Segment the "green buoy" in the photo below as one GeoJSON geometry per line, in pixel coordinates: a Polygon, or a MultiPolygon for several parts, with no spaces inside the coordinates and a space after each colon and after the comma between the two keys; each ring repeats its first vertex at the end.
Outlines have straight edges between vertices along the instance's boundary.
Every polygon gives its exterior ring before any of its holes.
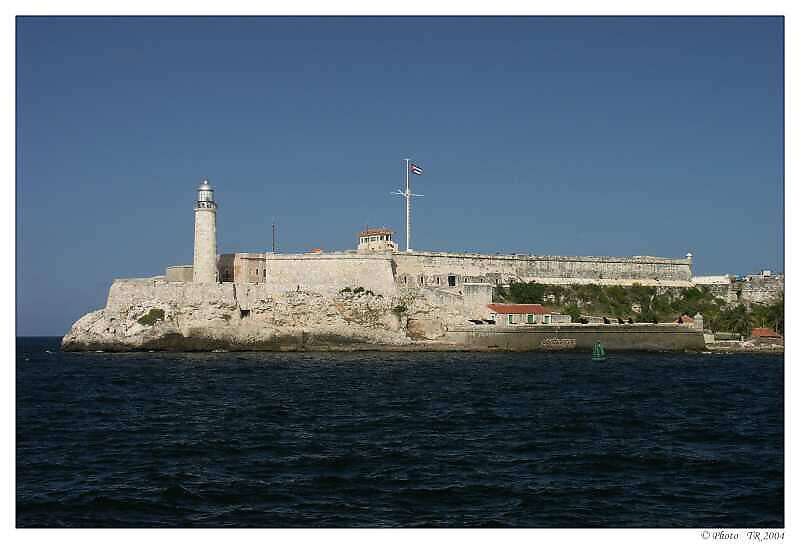
{"type": "Polygon", "coordinates": [[[598,340],[593,347],[592,356],[592,361],[606,361],[606,352],[604,348],[598,340]]]}

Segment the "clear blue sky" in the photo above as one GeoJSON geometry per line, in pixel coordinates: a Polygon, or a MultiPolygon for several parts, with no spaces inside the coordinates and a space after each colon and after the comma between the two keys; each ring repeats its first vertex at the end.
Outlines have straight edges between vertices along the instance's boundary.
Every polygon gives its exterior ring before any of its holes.
{"type": "Polygon", "coordinates": [[[742,273],[783,268],[783,18],[233,18],[69,18],[17,19],[17,277],[18,335],[61,335],[83,313],[103,306],[112,278],[160,275],[167,265],[192,263],[194,188],[207,175],[217,190],[219,252],[262,251],[271,245],[270,224],[276,217],[280,251],[355,248],[357,231],[366,225],[394,227],[402,244],[403,201],[389,193],[403,184],[403,157],[411,157],[426,170],[413,188],[426,196],[415,201],[413,242],[415,249],[577,255],[652,255],[674,257],[695,253],[695,274],[742,273]]]}

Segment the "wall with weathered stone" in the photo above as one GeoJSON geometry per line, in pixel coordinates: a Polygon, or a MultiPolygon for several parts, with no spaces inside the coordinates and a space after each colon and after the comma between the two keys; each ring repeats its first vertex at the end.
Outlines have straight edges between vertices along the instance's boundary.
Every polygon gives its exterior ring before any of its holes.
{"type": "Polygon", "coordinates": [[[613,358],[613,351],[634,350],[703,350],[705,346],[703,334],[701,330],[675,325],[579,325],[548,325],[506,328],[487,325],[470,327],[450,328],[443,339],[473,349],[495,349],[516,351],[549,350],[548,346],[572,343],[571,348],[589,353],[595,342],[600,341],[613,358]]]}
{"type": "Polygon", "coordinates": [[[454,288],[460,291],[465,283],[506,284],[517,281],[535,281],[548,284],[594,283],[600,285],[632,285],[636,283],[647,286],[691,288],[691,259],[669,259],[654,257],[565,257],[543,256],[494,256],[477,254],[425,253],[420,252],[377,255],[357,254],[353,252],[306,254],[241,253],[221,255],[219,260],[220,276],[225,281],[272,284],[279,290],[306,284],[316,290],[340,289],[346,286],[362,286],[368,289],[389,289],[387,272],[391,272],[392,280],[399,288],[454,288]],[[376,262],[381,262],[380,273],[376,276],[376,262]]]}
{"type": "Polygon", "coordinates": [[[246,253],[224,254],[219,258],[220,277],[225,281],[232,281],[237,284],[264,284],[267,289],[274,293],[300,289],[326,294],[333,294],[347,287],[352,289],[361,287],[374,293],[389,296],[396,294],[392,259],[390,254],[372,255],[374,254],[336,253],[282,254],[266,253],[246,253]]]}
{"type": "Polygon", "coordinates": [[[414,252],[410,253],[397,253],[393,255],[396,266],[397,281],[400,286],[451,286],[453,278],[457,287],[466,282],[483,282],[495,284],[505,284],[515,281],[537,281],[541,283],[589,283],[622,285],[633,284],[691,287],[691,259],[669,259],[654,257],[583,257],[537,256],[463,254],[414,252]]]}
{"type": "Polygon", "coordinates": [[[167,267],[166,270],[165,277],[166,281],[175,282],[189,282],[193,281],[193,265],[178,265],[167,267]]]}
{"type": "Polygon", "coordinates": [[[747,304],[752,303],[767,304],[779,300],[783,294],[784,290],[784,279],[783,275],[777,275],[775,276],[749,276],[743,281],[737,282],[736,287],[740,292],[740,301],[747,304]]]}
{"type": "Polygon", "coordinates": [[[329,294],[334,294],[346,287],[355,288],[360,287],[384,296],[393,296],[397,291],[394,278],[391,255],[329,254],[267,254],[265,259],[266,273],[265,284],[277,292],[297,289],[329,294]]]}

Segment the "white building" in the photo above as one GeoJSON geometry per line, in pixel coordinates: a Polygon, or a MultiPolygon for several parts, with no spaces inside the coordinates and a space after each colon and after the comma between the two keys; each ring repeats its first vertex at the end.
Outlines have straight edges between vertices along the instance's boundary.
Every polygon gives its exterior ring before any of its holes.
{"type": "Polygon", "coordinates": [[[511,304],[493,303],[487,305],[490,311],[490,319],[493,319],[497,325],[507,326],[570,323],[572,318],[568,315],[554,313],[550,310],[538,304],[511,304]]]}

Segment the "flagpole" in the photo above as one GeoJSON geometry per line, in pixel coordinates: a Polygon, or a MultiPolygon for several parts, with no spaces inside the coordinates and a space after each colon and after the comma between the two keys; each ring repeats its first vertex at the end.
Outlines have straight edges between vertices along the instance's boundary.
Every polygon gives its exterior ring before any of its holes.
{"type": "Polygon", "coordinates": [[[406,181],[405,198],[406,196],[406,252],[411,252],[410,246],[411,228],[410,224],[411,220],[411,198],[409,168],[410,170],[409,159],[405,159],[406,181]]]}

